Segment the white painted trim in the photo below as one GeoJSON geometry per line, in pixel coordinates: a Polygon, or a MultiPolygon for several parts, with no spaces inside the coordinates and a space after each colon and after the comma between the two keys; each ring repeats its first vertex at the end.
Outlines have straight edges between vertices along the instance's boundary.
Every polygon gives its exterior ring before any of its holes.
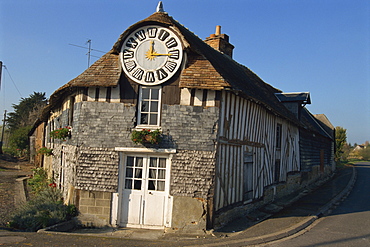
{"type": "Polygon", "coordinates": [[[151,153],[172,153],[170,154],[176,153],[176,149],[165,149],[147,148],[137,148],[119,147],[115,147],[115,151],[124,152],[130,152],[151,153]]]}

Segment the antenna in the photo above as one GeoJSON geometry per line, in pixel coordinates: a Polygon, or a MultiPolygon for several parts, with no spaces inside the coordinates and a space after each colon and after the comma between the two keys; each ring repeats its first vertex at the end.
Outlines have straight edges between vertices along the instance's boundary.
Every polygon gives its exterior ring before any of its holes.
{"type": "Polygon", "coordinates": [[[88,49],[88,52],[85,54],[88,55],[88,69],[90,66],[90,57],[92,56],[93,57],[100,58],[97,56],[91,55],[91,52],[92,51],[100,52],[102,53],[106,53],[106,52],[94,49],[91,48],[92,39],[88,39],[86,43],[84,43],[88,45],[88,47],[81,46],[73,44],[68,44],[74,46],[81,48],[88,49]]]}

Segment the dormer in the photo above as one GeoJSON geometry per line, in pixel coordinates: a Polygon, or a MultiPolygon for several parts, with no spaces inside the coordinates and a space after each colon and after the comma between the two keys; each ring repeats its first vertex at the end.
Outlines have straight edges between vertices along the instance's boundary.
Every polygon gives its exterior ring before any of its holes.
{"type": "Polygon", "coordinates": [[[303,107],[308,104],[311,104],[310,93],[308,92],[296,92],[294,93],[275,93],[275,95],[282,104],[289,110],[299,119],[300,117],[300,112],[303,107]]]}

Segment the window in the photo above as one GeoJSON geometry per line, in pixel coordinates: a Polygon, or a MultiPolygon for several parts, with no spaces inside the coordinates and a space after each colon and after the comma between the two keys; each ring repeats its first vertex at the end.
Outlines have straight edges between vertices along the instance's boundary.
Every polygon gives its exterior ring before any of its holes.
{"type": "Polygon", "coordinates": [[[151,157],[127,156],[126,160],[125,183],[125,189],[136,190],[157,191],[165,191],[167,160],[166,158],[156,157],[151,157]]]}
{"type": "Polygon", "coordinates": [[[159,126],[160,112],[161,87],[140,87],[139,97],[138,120],[138,125],[150,125],[159,126]]]}
{"type": "Polygon", "coordinates": [[[277,124],[276,133],[276,148],[279,149],[281,148],[282,136],[282,126],[281,124],[277,124]]]}

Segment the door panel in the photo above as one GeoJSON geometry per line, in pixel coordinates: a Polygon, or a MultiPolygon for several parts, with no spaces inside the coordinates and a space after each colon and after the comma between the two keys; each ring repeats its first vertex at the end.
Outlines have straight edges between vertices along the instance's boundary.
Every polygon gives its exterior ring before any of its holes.
{"type": "Polygon", "coordinates": [[[165,157],[158,157],[146,155],[126,155],[125,158],[123,178],[120,180],[122,184],[121,210],[120,223],[124,226],[136,226],[140,227],[144,226],[164,226],[165,222],[165,211],[167,207],[167,200],[169,188],[168,184],[169,178],[169,160],[165,157]]]}

